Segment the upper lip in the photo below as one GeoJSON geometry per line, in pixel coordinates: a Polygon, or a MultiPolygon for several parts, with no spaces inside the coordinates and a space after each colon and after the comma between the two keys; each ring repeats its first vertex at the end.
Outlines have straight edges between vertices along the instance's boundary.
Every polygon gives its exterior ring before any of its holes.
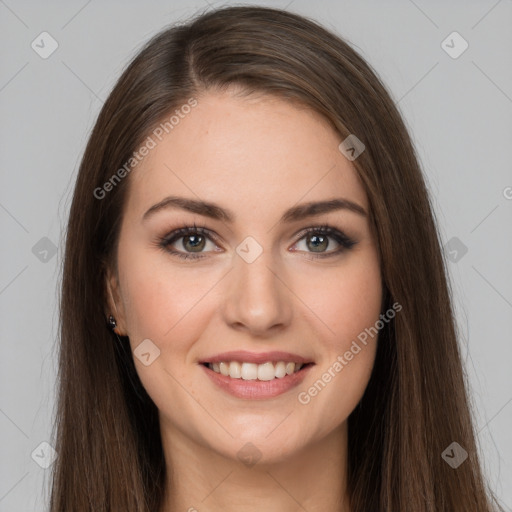
{"type": "Polygon", "coordinates": [[[240,350],[238,351],[231,351],[222,353],[205,358],[199,362],[200,364],[209,363],[232,362],[231,361],[245,362],[257,364],[261,364],[271,361],[277,361],[301,363],[304,364],[312,362],[312,361],[299,355],[288,352],[278,351],[266,352],[258,353],[240,350]]]}

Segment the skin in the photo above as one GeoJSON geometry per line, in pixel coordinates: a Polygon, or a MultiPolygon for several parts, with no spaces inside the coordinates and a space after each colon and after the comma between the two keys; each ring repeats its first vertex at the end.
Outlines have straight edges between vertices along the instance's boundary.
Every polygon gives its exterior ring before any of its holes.
{"type": "MultiPolygon", "coordinates": [[[[292,511],[349,510],[346,495],[347,419],[363,395],[373,367],[377,339],[372,340],[307,404],[300,404],[297,394],[308,390],[366,328],[374,325],[381,312],[382,287],[378,253],[367,216],[343,208],[291,223],[278,222],[285,209],[307,202],[343,197],[369,210],[366,193],[350,161],[337,149],[342,139],[319,114],[267,95],[235,97],[233,88],[224,92],[209,91],[198,97],[198,105],[157,145],[130,176],[130,187],[120,233],[116,271],[112,270],[107,281],[113,294],[109,313],[115,314],[119,333],[128,334],[132,350],[147,338],[159,348],[161,354],[148,367],[133,357],[141,381],[159,410],[163,445],[169,477],[165,504],[161,511],[292,511]],[[283,350],[304,356],[316,363],[299,386],[270,400],[235,399],[213,384],[198,363],[207,356],[238,349],[256,352],[283,350]],[[216,233],[218,240],[207,239],[199,260],[181,259],[158,247],[158,239],[183,226],[195,224],[216,233]],[[143,221],[144,212],[170,194],[177,196],[212,201],[233,212],[236,217],[232,224],[178,209],[163,209],[143,221]],[[332,256],[314,259],[316,249],[311,247],[311,235],[301,235],[303,229],[328,224],[358,242],[337,255],[338,243],[329,236],[329,245],[316,250],[332,256]],[[254,238],[264,251],[253,263],[247,263],[235,250],[248,235],[254,238]],[[236,455],[248,441],[262,454],[258,463],[249,468],[236,455]]],[[[186,252],[184,237],[171,244],[176,251],[186,252]]]]}

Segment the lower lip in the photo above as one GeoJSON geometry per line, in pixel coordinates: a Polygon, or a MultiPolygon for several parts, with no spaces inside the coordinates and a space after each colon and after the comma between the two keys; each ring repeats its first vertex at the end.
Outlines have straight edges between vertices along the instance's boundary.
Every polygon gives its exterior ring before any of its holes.
{"type": "Polygon", "coordinates": [[[282,378],[275,378],[269,381],[252,380],[236,379],[225,376],[210,369],[206,365],[201,365],[208,376],[214,383],[229,394],[238,398],[249,399],[266,399],[275,397],[284,393],[297,386],[303,381],[313,364],[309,364],[297,372],[282,378]]]}

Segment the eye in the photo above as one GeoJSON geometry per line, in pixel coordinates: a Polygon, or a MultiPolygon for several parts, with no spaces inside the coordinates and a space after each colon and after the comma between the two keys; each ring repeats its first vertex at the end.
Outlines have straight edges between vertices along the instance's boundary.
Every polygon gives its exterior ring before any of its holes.
{"type": "MultiPolygon", "coordinates": [[[[206,257],[208,252],[213,251],[217,251],[218,246],[213,242],[216,238],[214,234],[204,227],[199,227],[194,224],[194,226],[188,226],[175,230],[164,237],[158,240],[158,246],[172,255],[185,259],[200,259],[206,257]],[[208,251],[208,243],[211,243],[212,247],[208,251]]],[[[305,240],[305,249],[299,249],[308,253],[310,258],[325,258],[335,256],[353,247],[357,242],[351,239],[337,229],[324,224],[323,226],[311,227],[301,232],[302,237],[295,243],[294,247],[305,240]],[[335,249],[325,252],[333,245],[332,241],[334,241],[335,249]]],[[[298,249],[293,249],[294,253],[298,249]]]]}
{"type": "Polygon", "coordinates": [[[296,245],[305,240],[305,251],[309,253],[309,257],[316,258],[323,258],[335,256],[353,247],[357,242],[353,240],[340,231],[327,225],[308,228],[302,232],[302,236],[296,245]],[[332,246],[331,240],[334,240],[336,249],[326,252],[326,250],[332,246]]]}
{"type": "Polygon", "coordinates": [[[217,246],[211,241],[214,237],[210,231],[203,227],[197,227],[194,223],[194,226],[187,226],[174,231],[168,235],[159,240],[158,245],[167,252],[184,259],[199,259],[205,257],[202,253],[209,241],[213,246],[213,251],[217,246]],[[176,249],[176,244],[180,250],[176,249]]]}

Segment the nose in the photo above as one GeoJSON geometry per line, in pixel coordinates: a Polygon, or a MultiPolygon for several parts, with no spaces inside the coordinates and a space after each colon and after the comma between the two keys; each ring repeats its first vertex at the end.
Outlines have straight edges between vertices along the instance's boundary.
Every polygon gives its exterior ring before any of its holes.
{"type": "Polygon", "coordinates": [[[223,303],[223,313],[225,321],[230,327],[241,331],[245,331],[252,336],[259,337],[265,337],[285,328],[291,322],[293,310],[292,305],[293,295],[287,285],[283,270],[273,259],[270,253],[265,251],[254,261],[249,263],[237,255],[234,257],[233,268],[227,277],[225,301],[223,303]]]}

